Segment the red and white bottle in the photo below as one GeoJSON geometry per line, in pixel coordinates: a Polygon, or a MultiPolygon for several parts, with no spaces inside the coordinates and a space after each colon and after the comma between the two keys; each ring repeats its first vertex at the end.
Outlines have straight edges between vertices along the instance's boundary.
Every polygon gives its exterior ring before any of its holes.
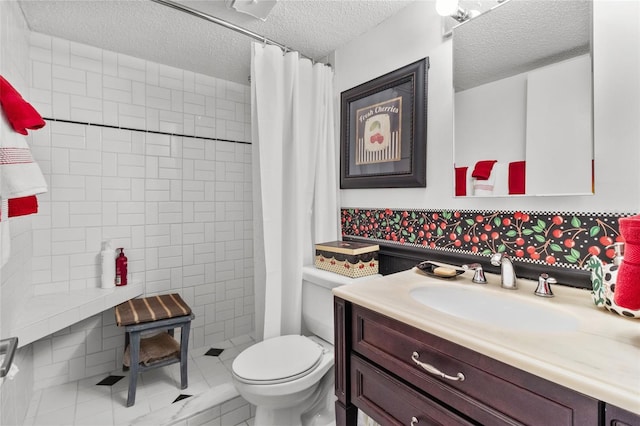
{"type": "Polygon", "coordinates": [[[120,253],[116,259],[115,274],[116,272],[115,280],[116,286],[123,286],[127,284],[127,258],[124,253],[124,249],[119,247],[120,253]]]}

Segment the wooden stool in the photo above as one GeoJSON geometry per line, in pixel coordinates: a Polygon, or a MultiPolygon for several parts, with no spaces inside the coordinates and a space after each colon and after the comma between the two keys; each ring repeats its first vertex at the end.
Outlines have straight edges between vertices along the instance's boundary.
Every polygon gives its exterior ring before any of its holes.
{"type": "Polygon", "coordinates": [[[125,351],[129,347],[130,363],[129,387],[127,402],[127,407],[134,406],[138,374],[147,370],[180,362],[181,384],[181,389],[185,389],[188,385],[187,364],[188,358],[187,354],[191,320],[195,317],[190,308],[182,299],[178,293],[129,300],[115,307],[116,324],[125,327],[125,351]],[[180,328],[181,332],[179,352],[174,355],[157,359],[143,360],[142,365],[140,360],[141,346],[145,348],[145,339],[141,339],[141,333],[166,330],[169,336],[173,337],[175,328],[180,328]]]}

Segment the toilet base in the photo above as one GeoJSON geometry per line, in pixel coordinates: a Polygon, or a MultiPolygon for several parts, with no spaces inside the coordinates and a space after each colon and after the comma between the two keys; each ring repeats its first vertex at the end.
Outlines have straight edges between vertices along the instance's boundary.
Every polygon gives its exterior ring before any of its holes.
{"type": "Polygon", "coordinates": [[[335,397],[333,393],[334,387],[334,368],[332,367],[323,377],[317,387],[313,395],[308,398],[305,402],[294,407],[282,408],[273,408],[262,406],[256,406],[256,411],[254,422],[256,426],[335,426],[335,397]]]}

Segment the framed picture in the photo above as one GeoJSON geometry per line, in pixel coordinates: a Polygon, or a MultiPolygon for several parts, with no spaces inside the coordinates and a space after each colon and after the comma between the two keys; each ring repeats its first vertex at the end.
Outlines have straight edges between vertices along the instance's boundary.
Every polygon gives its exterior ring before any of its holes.
{"type": "Polygon", "coordinates": [[[418,61],[341,93],[341,172],[340,187],[344,189],[359,188],[426,187],[427,72],[429,67],[429,57],[418,61]]]}

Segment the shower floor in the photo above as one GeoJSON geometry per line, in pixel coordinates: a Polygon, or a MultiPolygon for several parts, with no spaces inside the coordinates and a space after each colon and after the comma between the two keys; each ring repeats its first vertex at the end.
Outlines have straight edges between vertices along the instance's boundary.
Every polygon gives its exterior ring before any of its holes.
{"type": "Polygon", "coordinates": [[[240,396],[233,386],[231,375],[231,365],[236,355],[254,342],[250,336],[243,336],[214,346],[225,351],[219,354],[210,347],[189,350],[189,387],[181,391],[179,363],[141,373],[138,379],[135,406],[126,408],[128,389],[128,372],[118,370],[105,374],[36,391],[32,398],[24,424],[37,426],[54,425],[100,426],[141,425],[171,425],[190,426],[212,424],[223,426],[253,425],[254,408],[240,396]]]}

